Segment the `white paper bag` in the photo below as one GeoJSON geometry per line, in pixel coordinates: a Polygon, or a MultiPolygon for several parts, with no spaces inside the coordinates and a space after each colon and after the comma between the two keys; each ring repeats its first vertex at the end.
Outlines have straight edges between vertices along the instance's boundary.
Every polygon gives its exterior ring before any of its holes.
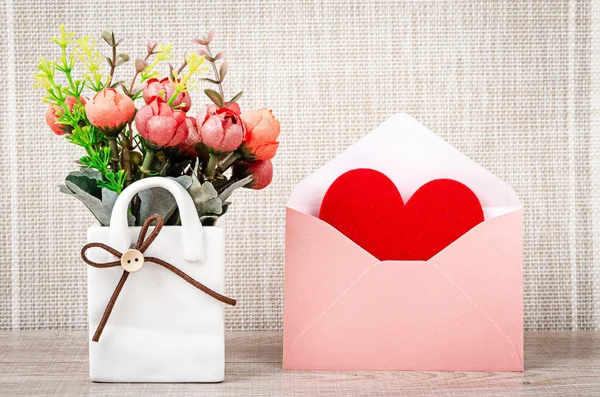
{"type": "MultiPolygon", "coordinates": [[[[91,340],[123,272],[123,267],[100,268],[88,267],[88,299],[90,342],[89,354],[90,378],[95,381],[114,382],[219,382],[224,380],[224,332],[223,303],[204,293],[170,271],[154,263],[146,262],[138,272],[130,273],[118,298],[98,342],[91,340]]],[[[122,192],[115,203],[109,227],[93,226],[88,229],[88,241],[104,243],[122,253],[136,243],[141,227],[127,227],[127,207],[132,198],[140,191],[154,187],[161,187],[171,192],[176,199],[182,220],[182,226],[164,226],[154,241],[144,253],[144,257],[156,257],[174,266],[212,290],[222,294],[224,287],[224,259],[225,249],[224,230],[219,227],[202,227],[191,196],[181,185],[171,179],[152,177],[135,182],[122,192]]],[[[88,259],[100,263],[119,260],[98,247],[87,250],[88,259]]]]}

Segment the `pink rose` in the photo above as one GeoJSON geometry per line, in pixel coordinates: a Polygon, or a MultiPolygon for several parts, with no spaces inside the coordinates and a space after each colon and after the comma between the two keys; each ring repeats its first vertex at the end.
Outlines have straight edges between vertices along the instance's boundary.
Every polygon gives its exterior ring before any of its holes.
{"type": "Polygon", "coordinates": [[[106,88],[96,94],[92,100],[85,105],[85,112],[90,123],[97,127],[107,135],[111,136],[115,136],[121,131],[123,127],[133,116],[135,112],[135,106],[131,98],[112,88],[106,88]]]}
{"type": "MultiPolygon", "coordinates": [[[[69,125],[63,124],[57,122],[58,118],[62,116],[63,112],[63,107],[56,105],[51,105],[48,109],[45,115],[45,120],[48,125],[51,129],[56,135],[63,135],[71,132],[73,128],[69,125]]],[[[74,107],[77,102],[76,98],[72,96],[68,96],[65,100],[65,104],[69,109],[72,113],[74,107]]],[[[85,100],[82,96],[80,99],[81,103],[85,105],[85,100]]]]}
{"type": "Polygon", "coordinates": [[[244,146],[246,156],[250,157],[254,160],[269,160],[274,157],[279,144],[277,141],[280,131],[280,122],[272,115],[272,111],[265,108],[257,110],[244,111],[240,116],[246,128],[246,134],[244,146]]]}
{"type": "Polygon", "coordinates": [[[234,165],[233,175],[237,177],[244,177],[248,175],[252,175],[252,181],[244,187],[256,190],[260,190],[266,187],[271,183],[273,176],[273,168],[271,160],[263,160],[261,161],[243,162],[239,162],[234,165]]]}
{"type": "MultiPolygon", "coordinates": [[[[155,78],[148,80],[146,88],[143,91],[143,95],[144,101],[148,104],[153,98],[157,97],[162,99],[167,102],[169,101],[175,90],[168,78],[164,78],[160,80],[155,78]]],[[[192,104],[190,95],[186,91],[178,94],[172,105],[174,107],[181,105],[178,109],[186,112],[191,108],[192,104]]]]}
{"type": "Polygon", "coordinates": [[[196,118],[197,126],[201,141],[210,149],[215,152],[220,153],[232,152],[240,146],[243,140],[245,132],[244,126],[239,117],[239,106],[235,103],[227,108],[217,108],[214,104],[206,105],[201,109],[196,118]]]}
{"type": "Polygon", "coordinates": [[[197,128],[196,120],[191,117],[187,117],[185,121],[188,131],[188,136],[183,142],[179,144],[179,152],[188,157],[192,157],[193,158],[199,156],[195,149],[195,145],[201,142],[200,135],[197,128]]]}
{"type": "Polygon", "coordinates": [[[154,98],[148,104],[143,106],[137,113],[135,119],[135,125],[138,132],[142,137],[151,143],[159,147],[167,147],[176,146],[183,142],[188,136],[188,127],[186,123],[186,119],[185,112],[177,109],[172,109],[166,102],[159,98],[154,98]]]}

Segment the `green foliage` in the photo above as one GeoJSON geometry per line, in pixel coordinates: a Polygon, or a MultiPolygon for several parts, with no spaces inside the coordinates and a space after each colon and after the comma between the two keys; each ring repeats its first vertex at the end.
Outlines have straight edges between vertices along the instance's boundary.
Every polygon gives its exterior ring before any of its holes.
{"type": "Polygon", "coordinates": [[[196,87],[197,81],[191,78],[200,73],[207,71],[208,67],[205,63],[205,58],[195,52],[191,52],[185,58],[187,67],[186,71],[180,75],[179,77],[175,71],[172,72],[174,78],[170,78],[171,83],[175,89],[175,91],[168,103],[172,103],[178,94],[182,92],[187,91],[196,87]]]}
{"type": "Polygon", "coordinates": [[[69,51],[75,42],[73,39],[75,34],[71,32],[67,32],[63,24],[60,29],[60,37],[50,39],[60,47],[61,51],[61,55],[58,62],[56,62],[56,70],[57,70],[65,74],[68,84],[66,87],[66,94],[78,98],[79,98],[85,87],[85,81],[79,80],[74,80],[71,74],[78,59],[77,53],[69,51]]]}
{"type": "Polygon", "coordinates": [[[111,159],[110,149],[107,144],[107,138],[96,128],[92,126],[86,126],[84,127],[78,127],[74,129],[72,134],[67,137],[70,142],[82,147],[86,150],[87,155],[80,158],[79,162],[82,166],[98,170],[104,179],[98,180],[98,187],[105,188],[120,194],[124,187],[126,175],[124,170],[119,170],[117,173],[110,169],[110,157],[111,159]]]}
{"type": "Polygon", "coordinates": [[[233,103],[234,103],[239,100],[242,96],[243,95],[243,91],[241,91],[237,94],[231,99],[230,100],[227,105],[228,106],[233,103]]]}
{"type": "Polygon", "coordinates": [[[50,40],[60,47],[61,54],[58,61],[47,60],[40,56],[38,67],[38,72],[35,76],[35,86],[44,89],[46,93],[42,101],[52,105],[62,108],[61,116],[57,121],[74,129],[83,121],[88,124],[80,97],[86,85],[86,81],[73,78],[72,72],[84,49],[90,51],[89,39],[86,41],[82,39],[78,40],[80,49],[79,53],[71,51],[76,42],[74,39],[74,33],[67,32],[64,26],[60,26],[60,35],[50,40]],[[75,98],[76,104],[71,108],[66,102],[69,96],[75,98]]]}
{"type": "Polygon", "coordinates": [[[74,129],[71,135],[67,136],[67,140],[76,145],[83,147],[89,153],[88,149],[97,150],[101,147],[106,145],[108,141],[105,135],[100,132],[96,127],[90,125],[90,126],[79,127],[74,129]]]}
{"type": "Polygon", "coordinates": [[[224,101],[222,96],[217,91],[210,89],[205,89],[204,91],[207,96],[219,107],[223,107],[224,105],[224,101]]]}
{"type": "MultiPolygon", "coordinates": [[[[63,134],[68,141],[84,149],[85,153],[79,160],[80,170],[72,172],[66,179],[61,191],[75,197],[84,203],[102,224],[107,224],[114,201],[127,185],[143,177],[156,175],[174,177],[188,190],[204,223],[213,223],[227,210],[229,203],[225,201],[235,189],[248,185],[249,177],[239,180],[229,169],[234,161],[228,162],[211,154],[205,144],[199,142],[194,148],[199,156],[191,156],[174,148],[157,147],[133,131],[131,122],[109,139],[101,130],[91,124],[86,115],[82,94],[87,91],[88,96],[109,87],[116,88],[121,87],[122,91],[134,101],[142,96],[141,84],[152,78],[162,77],[160,69],[169,65],[169,78],[175,92],[166,100],[171,106],[179,94],[197,88],[200,79],[217,85],[219,91],[208,89],[204,92],[218,107],[225,107],[241,98],[241,91],[227,102],[221,84],[228,72],[228,63],[224,60],[218,66],[215,62],[224,58],[221,52],[213,57],[208,46],[215,32],[196,42],[205,46],[206,50],[188,53],[181,67],[175,68],[169,63],[172,59],[172,44],[160,44],[156,41],[148,42],[145,56],[135,60],[133,77],[127,83],[117,78],[117,67],[130,61],[129,56],[118,52],[117,48],[121,41],[116,39],[114,32],[102,31],[100,43],[106,42],[111,50],[106,58],[97,48],[98,40],[85,36],[79,38],[61,26],[58,35],[50,40],[59,48],[59,56],[48,60],[40,57],[34,85],[44,90],[43,101],[54,107],[51,111],[56,123],[65,125],[59,130],[51,126],[58,134],[63,134]],[[199,74],[212,67],[215,77],[199,79],[199,74]]],[[[131,207],[132,218],[158,211],[177,225],[179,221],[172,197],[159,190],[140,194],[131,207]]]]}
{"type": "Polygon", "coordinates": [[[124,170],[122,169],[115,173],[111,171],[107,171],[104,175],[104,177],[108,182],[99,181],[99,186],[114,191],[118,194],[120,194],[124,187],[126,175],[124,170]]]}
{"type": "Polygon", "coordinates": [[[80,162],[84,167],[96,169],[100,172],[105,180],[99,180],[98,183],[99,187],[106,188],[120,194],[123,189],[126,175],[124,170],[120,170],[115,173],[109,169],[110,163],[110,147],[105,146],[96,150],[90,150],[87,156],[80,157],[80,162]]]}
{"type": "Polygon", "coordinates": [[[97,40],[92,40],[87,36],[85,36],[75,41],[77,45],[77,56],[86,69],[83,75],[85,79],[87,87],[96,92],[100,91],[108,85],[109,81],[103,82],[104,75],[102,73],[102,69],[104,58],[100,52],[95,50],[97,40]]]}
{"type": "MultiPolygon", "coordinates": [[[[98,186],[103,176],[96,170],[84,168],[80,170],[71,172],[65,179],[65,184],[60,186],[60,191],[77,199],[83,203],[103,226],[108,226],[110,221],[113,206],[117,199],[118,195],[116,192],[98,186]]],[[[128,215],[128,220],[130,225],[134,225],[135,219],[132,215],[128,215]]]]}

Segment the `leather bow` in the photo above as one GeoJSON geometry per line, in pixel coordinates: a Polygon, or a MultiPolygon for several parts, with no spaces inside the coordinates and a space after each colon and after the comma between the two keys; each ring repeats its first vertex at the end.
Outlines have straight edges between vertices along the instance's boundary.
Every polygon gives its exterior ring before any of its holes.
{"type": "Polygon", "coordinates": [[[236,306],[236,300],[222,295],[197,281],[176,267],[158,258],[152,257],[144,257],[144,253],[156,238],[160,232],[164,223],[163,218],[159,215],[153,215],[145,221],[140,231],[137,243],[134,248],[122,253],[105,244],[96,242],[87,244],[81,249],[81,256],[84,262],[93,267],[98,268],[108,268],[121,266],[125,269],[107,305],[101,320],[92,339],[93,342],[98,342],[100,337],[114,307],[117,299],[122,289],[130,274],[139,270],[145,262],[151,262],[161,266],[170,271],[198,289],[215,299],[219,301],[232,306],[236,306]],[[87,251],[91,248],[100,248],[120,259],[119,260],[105,263],[98,263],[91,260],[87,257],[87,251]],[[149,228],[155,220],[157,224],[147,238],[146,237],[149,228]]]}

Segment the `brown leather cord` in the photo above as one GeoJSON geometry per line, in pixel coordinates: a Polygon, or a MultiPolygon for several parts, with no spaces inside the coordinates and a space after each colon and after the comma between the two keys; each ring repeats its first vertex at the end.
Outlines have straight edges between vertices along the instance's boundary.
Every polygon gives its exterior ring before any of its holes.
{"type": "Polygon", "coordinates": [[[93,267],[98,268],[107,268],[111,267],[120,266],[121,264],[120,260],[111,262],[103,263],[98,263],[90,260],[87,256],[87,251],[91,248],[101,248],[105,250],[116,257],[121,258],[122,254],[108,245],[101,243],[89,243],[84,246],[81,251],[81,256],[84,262],[93,267]]]}
{"type": "Polygon", "coordinates": [[[101,335],[115,304],[118,297],[130,273],[124,270],[122,275],[106,307],[100,322],[98,326],[92,339],[93,342],[98,342],[101,335]]]}
{"type": "Polygon", "coordinates": [[[169,270],[187,282],[203,292],[217,300],[232,306],[236,305],[236,300],[222,295],[206,286],[198,282],[182,271],[174,266],[166,262],[154,257],[144,257],[145,261],[155,263],[169,270]]]}
{"type": "Polygon", "coordinates": [[[161,216],[157,214],[147,218],[141,229],[136,246],[136,249],[143,254],[156,238],[160,232],[163,226],[164,222],[161,216]],[[147,239],[145,237],[148,230],[151,224],[155,219],[157,224],[147,239]]]}
{"type": "MultiPolygon", "coordinates": [[[[153,257],[144,257],[145,261],[155,263],[170,271],[201,291],[215,299],[223,303],[234,306],[236,305],[236,300],[222,295],[199,282],[195,280],[187,274],[176,267],[160,259],[153,257]]],[[[143,253],[152,243],[160,232],[164,223],[162,217],[158,215],[153,215],[147,219],[141,229],[135,249],[143,253]],[[156,225],[150,235],[146,238],[147,231],[154,221],[156,221],[156,225]]],[[[125,269],[109,301],[99,324],[91,341],[98,342],[102,333],[111,314],[118,297],[122,290],[130,274],[125,269]]],[[[104,263],[98,263],[91,260],[87,257],[87,251],[91,248],[101,248],[105,250],[118,258],[122,258],[122,253],[105,244],[99,243],[90,243],[82,247],[81,256],[85,263],[96,268],[108,268],[122,265],[120,261],[115,261],[104,263]]]]}

